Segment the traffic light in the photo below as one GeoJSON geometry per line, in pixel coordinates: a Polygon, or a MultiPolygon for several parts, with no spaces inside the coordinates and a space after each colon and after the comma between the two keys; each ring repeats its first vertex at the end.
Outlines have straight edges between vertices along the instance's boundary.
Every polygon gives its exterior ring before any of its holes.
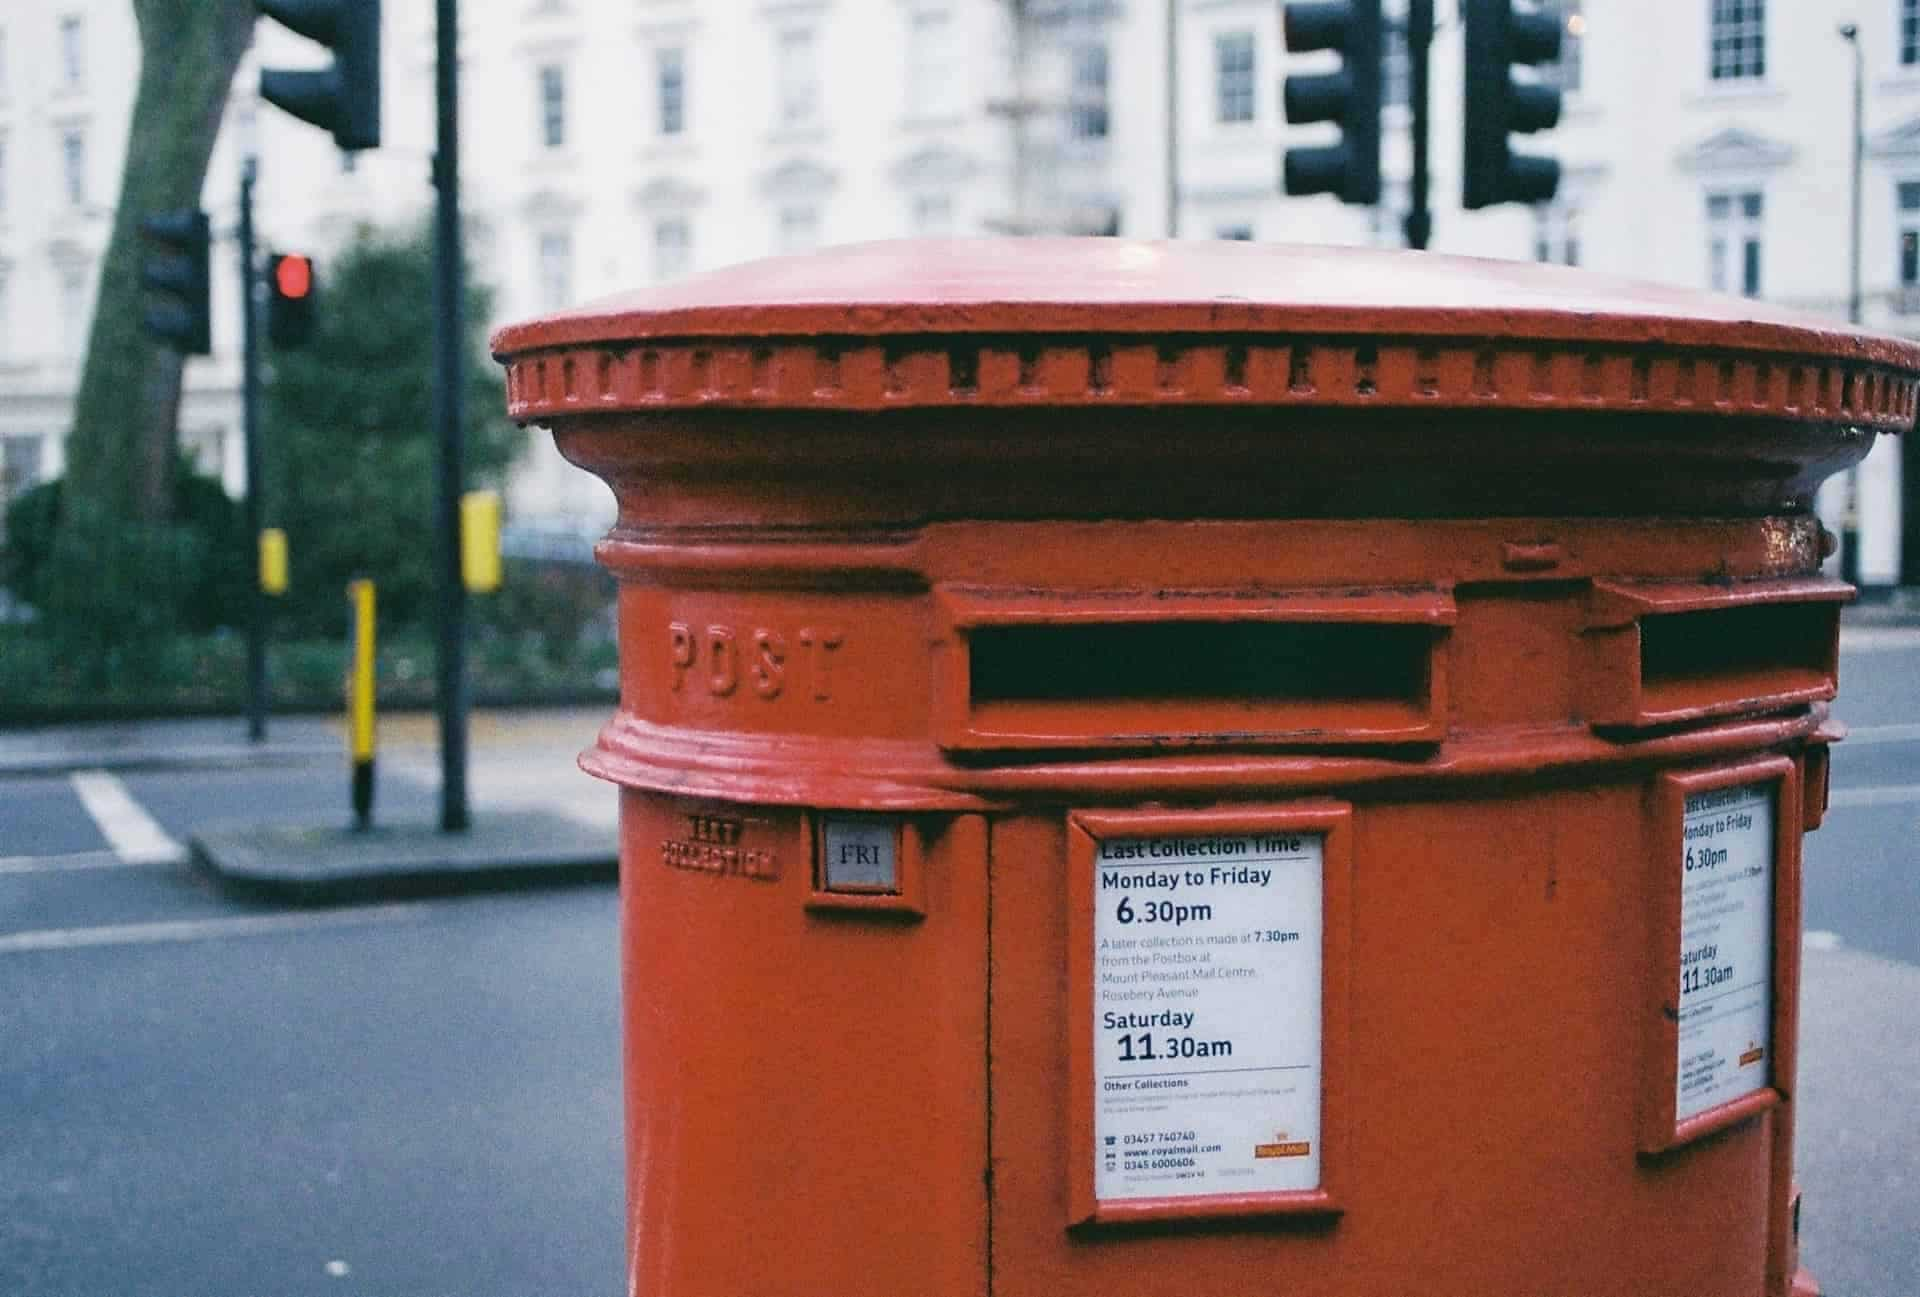
{"type": "Polygon", "coordinates": [[[145,311],[145,328],[157,340],[186,354],[209,355],[211,350],[209,259],[210,229],[207,214],[196,209],[180,209],[144,217],[139,226],[143,234],[160,245],[162,251],[143,260],[141,278],[144,285],[164,295],[145,311]]]}
{"type": "Polygon", "coordinates": [[[315,282],[311,258],[303,254],[276,254],[269,258],[267,331],[269,340],[275,348],[284,350],[302,346],[309,340],[313,328],[315,282]]]}
{"type": "Polygon", "coordinates": [[[1513,65],[1534,66],[1557,59],[1561,44],[1560,15],[1550,11],[1515,12],[1514,0],[1465,0],[1465,154],[1463,206],[1474,210],[1506,202],[1539,203],[1554,197],[1561,172],[1557,159],[1511,153],[1509,146],[1510,133],[1539,131],[1556,125],[1560,116],[1561,94],[1556,87],[1539,81],[1514,79],[1513,65]]]}
{"type": "Polygon", "coordinates": [[[1284,116],[1290,125],[1328,121],[1338,123],[1342,137],[1337,144],[1286,149],[1283,160],[1283,191],[1291,196],[1331,192],[1348,204],[1373,205],[1379,201],[1382,46],[1382,0],[1305,0],[1283,6],[1283,29],[1287,50],[1296,53],[1333,49],[1342,55],[1342,65],[1334,72],[1286,76],[1283,87],[1284,116]]]}
{"type": "Polygon", "coordinates": [[[262,69],[260,96],[302,120],[329,130],[343,151],[378,147],[380,123],[380,0],[254,0],[260,12],[335,52],[332,66],[317,70],[262,69]]]}

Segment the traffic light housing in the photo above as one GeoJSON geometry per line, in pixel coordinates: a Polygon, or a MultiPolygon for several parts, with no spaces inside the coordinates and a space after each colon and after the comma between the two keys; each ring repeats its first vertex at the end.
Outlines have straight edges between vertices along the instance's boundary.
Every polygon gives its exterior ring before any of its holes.
{"type": "Polygon", "coordinates": [[[208,355],[211,351],[209,254],[210,228],[207,214],[195,209],[179,209],[147,216],[139,223],[142,234],[159,245],[162,251],[143,259],[141,277],[143,285],[163,295],[148,306],[143,319],[147,332],[161,342],[185,354],[208,355]]]}
{"type": "Polygon", "coordinates": [[[254,0],[260,12],[333,51],[334,63],[323,70],[262,69],[260,83],[261,96],[294,116],[331,132],[340,149],[348,151],[378,147],[380,127],[380,0],[254,0]]]}
{"type": "Polygon", "coordinates": [[[1535,66],[1558,58],[1561,45],[1561,19],[1553,11],[1514,11],[1515,0],[1465,0],[1465,152],[1463,206],[1477,209],[1508,202],[1535,203],[1551,200],[1558,188],[1561,167],[1555,158],[1511,153],[1509,134],[1534,132],[1553,127],[1559,120],[1562,94],[1557,87],[1537,81],[1517,81],[1512,74],[1513,66],[1535,66]]]}
{"type": "Polygon", "coordinates": [[[1379,201],[1382,58],[1382,0],[1302,0],[1282,6],[1283,30],[1287,49],[1293,53],[1333,50],[1342,54],[1342,65],[1334,72],[1286,76],[1283,86],[1284,117],[1290,125],[1329,121],[1339,125],[1342,137],[1337,144],[1286,149],[1283,158],[1283,188],[1288,195],[1331,193],[1350,204],[1373,205],[1379,201]]]}
{"type": "Polygon", "coordinates": [[[269,258],[267,332],[270,343],[277,349],[284,350],[304,346],[313,330],[315,282],[312,259],[304,254],[275,254],[269,258]]]}

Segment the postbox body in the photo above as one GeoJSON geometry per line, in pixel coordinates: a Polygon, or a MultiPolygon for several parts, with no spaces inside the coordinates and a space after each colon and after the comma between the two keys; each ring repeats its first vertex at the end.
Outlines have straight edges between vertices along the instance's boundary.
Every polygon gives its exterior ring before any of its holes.
{"type": "Polygon", "coordinates": [[[1817,482],[1914,418],[1916,356],[1907,345],[1575,274],[1363,253],[1101,242],[888,244],[766,264],[502,332],[511,407],[616,489],[621,517],[599,554],[620,579],[621,706],[583,764],[620,784],[631,1290],[640,1294],[1375,1294],[1392,1292],[1781,1294],[1813,1287],[1796,1262],[1792,1168],[1801,838],[1823,813],[1841,585],[1819,574],[1826,539],[1807,506],[1817,482]]]}

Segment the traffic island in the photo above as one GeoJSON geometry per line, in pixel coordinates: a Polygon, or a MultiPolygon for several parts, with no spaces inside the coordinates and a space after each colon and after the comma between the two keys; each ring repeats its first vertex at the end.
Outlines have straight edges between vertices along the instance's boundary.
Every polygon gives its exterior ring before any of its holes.
{"type": "Polygon", "coordinates": [[[343,824],[243,826],[203,833],[190,840],[192,864],[232,890],[310,905],[380,898],[613,881],[616,874],[617,844],[607,830],[544,811],[477,816],[468,831],[448,834],[427,823],[404,823],[357,829],[343,824]]]}

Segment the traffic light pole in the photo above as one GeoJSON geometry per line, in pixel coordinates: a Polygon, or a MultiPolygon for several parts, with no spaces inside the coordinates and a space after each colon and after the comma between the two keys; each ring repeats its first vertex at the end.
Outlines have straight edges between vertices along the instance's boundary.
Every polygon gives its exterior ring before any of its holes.
{"type": "MultiPolygon", "coordinates": [[[[262,527],[262,451],[259,432],[260,385],[253,195],[258,163],[250,156],[243,163],[240,185],[238,233],[242,331],[243,445],[246,480],[244,511],[245,527],[250,546],[258,547],[262,527]]],[[[251,553],[255,577],[250,583],[247,619],[248,728],[250,742],[264,742],[267,720],[266,597],[259,580],[257,548],[251,553]]]]}
{"type": "Polygon", "coordinates": [[[1409,61],[1409,93],[1411,113],[1411,141],[1412,163],[1409,210],[1405,220],[1406,243],[1409,248],[1423,250],[1428,247],[1432,229],[1429,160],[1430,128],[1429,58],[1434,26],[1433,0],[1408,0],[1405,32],[1409,61]]]}
{"type": "Polygon", "coordinates": [[[465,652],[465,593],[460,567],[459,508],[463,479],[464,303],[458,169],[458,0],[436,0],[436,80],[437,136],[432,178],[436,189],[434,290],[436,377],[433,408],[438,440],[436,519],[436,583],[438,608],[437,696],[442,768],[440,828],[442,832],[465,831],[470,823],[467,795],[467,686],[465,652]]]}

